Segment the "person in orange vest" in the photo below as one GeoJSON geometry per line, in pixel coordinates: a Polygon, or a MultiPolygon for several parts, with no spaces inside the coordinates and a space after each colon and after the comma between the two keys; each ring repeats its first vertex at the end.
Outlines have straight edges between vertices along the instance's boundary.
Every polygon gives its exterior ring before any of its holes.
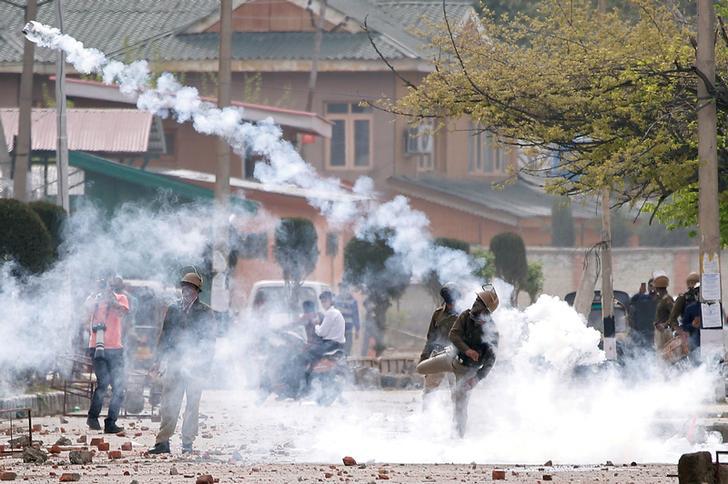
{"type": "Polygon", "coordinates": [[[90,406],[87,416],[87,426],[93,430],[101,430],[101,425],[98,421],[107,389],[111,385],[112,394],[103,428],[105,433],[117,433],[123,431],[116,423],[123,399],[125,375],[124,366],[124,352],[122,340],[122,329],[123,320],[129,310],[129,302],[122,290],[115,291],[107,279],[100,279],[99,284],[100,291],[86,301],[92,308],[89,323],[89,337],[88,352],[92,360],[97,383],[92,397],[90,406]]]}

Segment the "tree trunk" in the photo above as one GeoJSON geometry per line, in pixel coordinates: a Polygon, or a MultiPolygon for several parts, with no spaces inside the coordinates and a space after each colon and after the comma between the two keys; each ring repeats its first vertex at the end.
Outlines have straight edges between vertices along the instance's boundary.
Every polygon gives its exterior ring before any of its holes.
{"type": "MultiPolygon", "coordinates": [[[[34,44],[25,38],[23,54],[23,67],[20,81],[18,135],[16,139],[14,176],[14,198],[27,202],[30,198],[28,191],[28,172],[30,165],[31,143],[31,118],[33,87],[34,44]]],[[[25,23],[35,20],[37,13],[37,0],[28,0],[25,12],[25,23]]]]}
{"type": "Polygon", "coordinates": [[[319,58],[320,60],[322,38],[324,22],[324,17],[327,6],[327,0],[319,0],[319,12],[314,21],[315,25],[314,48],[311,69],[309,77],[307,101],[306,103],[305,110],[309,112],[313,112],[313,101],[317,81],[319,58]]]}

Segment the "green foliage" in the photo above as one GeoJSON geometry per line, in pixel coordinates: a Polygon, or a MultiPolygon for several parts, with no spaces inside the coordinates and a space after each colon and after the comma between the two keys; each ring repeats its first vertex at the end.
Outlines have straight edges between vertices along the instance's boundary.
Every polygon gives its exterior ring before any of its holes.
{"type": "Polygon", "coordinates": [[[317,245],[318,238],[314,225],[310,220],[299,218],[284,218],[279,223],[275,232],[274,255],[283,272],[283,276],[286,282],[298,286],[314,269],[318,260],[319,253],[317,245]]]}
{"type": "MultiPolygon", "coordinates": [[[[598,12],[593,0],[543,0],[537,15],[498,19],[485,14],[478,29],[463,29],[451,35],[444,29],[433,36],[433,47],[444,53],[436,59],[436,69],[392,107],[415,118],[429,115],[449,119],[467,118],[493,132],[502,143],[516,145],[530,158],[520,169],[526,173],[547,177],[546,189],[564,195],[591,194],[609,186],[618,203],[628,204],[646,199],[658,200],[654,207],[663,210],[664,202],[697,180],[696,81],[692,24],[676,12],[675,7],[688,6],[687,2],[652,0],[627,0],[611,3],[608,13],[598,12]],[[559,165],[551,166],[557,152],[559,165]]],[[[728,65],[728,44],[721,38],[717,46],[718,148],[722,166],[728,158],[728,80],[724,78],[728,65]]],[[[695,207],[684,207],[682,194],[672,200],[687,211],[671,210],[673,224],[689,225],[695,207]]],[[[722,170],[721,187],[728,187],[728,170],[722,170]]]]}
{"type": "MultiPolygon", "coordinates": [[[[433,270],[425,279],[424,284],[427,288],[434,302],[437,304],[441,301],[440,292],[442,285],[451,281],[440,281],[437,276],[437,275],[433,270]]],[[[464,253],[469,254],[470,250],[470,243],[456,239],[443,237],[439,237],[434,240],[434,245],[464,252],[464,253]]]]}
{"type": "Polygon", "coordinates": [[[375,236],[370,240],[366,239],[352,238],[346,245],[344,249],[344,267],[345,273],[344,280],[350,285],[356,288],[365,295],[364,307],[367,311],[367,319],[375,324],[366,326],[368,331],[372,331],[376,342],[376,350],[378,354],[384,349],[383,338],[384,329],[386,325],[386,314],[394,299],[400,298],[409,284],[410,275],[393,256],[394,252],[387,243],[387,231],[375,236]]]}
{"type": "Polygon", "coordinates": [[[15,260],[20,266],[29,271],[36,273],[42,272],[50,265],[53,259],[53,248],[50,234],[40,218],[28,205],[13,199],[0,199],[0,206],[0,251],[0,261],[15,260]]]}
{"type": "Polygon", "coordinates": [[[58,248],[62,242],[62,238],[64,225],[67,219],[67,215],[63,208],[56,204],[45,201],[35,201],[27,204],[40,218],[50,235],[54,256],[58,257],[58,248]]]}
{"type": "Polygon", "coordinates": [[[492,282],[496,276],[495,261],[495,257],[492,252],[486,249],[478,249],[473,252],[473,258],[480,262],[480,268],[474,272],[483,282],[492,282]]]}
{"type": "Polygon", "coordinates": [[[523,286],[523,290],[529,295],[530,303],[533,304],[543,289],[544,278],[543,271],[543,265],[540,261],[528,262],[528,268],[526,280],[523,286]]]}
{"type": "Polygon", "coordinates": [[[492,237],[490,244],[490,250],[494,255],[494,263],[497,276],[517,288],[517,290],[522,287],[525,282],[527,277],[528,267],[526,255],[525,245],[520,235],[509,232],[505,232],[492,237]]]}
{"type": "Polygon", "coordinates": [[[573,217],[570,200],[566,197],[555,197],[551,209],[551,214],[552,246],[557,247],[574,247],[575,243],[575,233],[573,217]]]}

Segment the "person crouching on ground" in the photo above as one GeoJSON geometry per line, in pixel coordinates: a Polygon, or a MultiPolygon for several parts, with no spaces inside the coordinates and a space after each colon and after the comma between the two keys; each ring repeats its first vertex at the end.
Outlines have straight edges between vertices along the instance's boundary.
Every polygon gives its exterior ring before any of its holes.
{"type": "Polygon", "coordinates": [[[213,357],[217,330],[214,314],[211,308],[198,299],[202,286],[202,279],[197,273],[186,273],[180,282],[182,297],[180,301],[169,306],[160,336],[157,351],[158,362],[154,366],[153,371],[161,373],[163,384],[160,409],[161,423],[154,447],[147,452],[151,454],[171,453],[169,440],[175,431],[183,397],[187,396],[182,428],[182,453],[192,453],[194,440],[198,432],[199,406],[204,382],[209,379],[209,372],[213,357]]]}
{"type": "Polygon", "coordinates": [[[446,352],[425,360],[418,364],[417,372],[424,375],[451,372],[455,374],[456,384],[454,395],[454,424],[459,436],[464,436],[467,419],[467,409],[471,390],[490,372],[495,362],[498,339],[498,334],[491,316],[498,306],[499,302],[496,292],[491,286],[484,286],[482,291],[478,292],[471,308],[462,312],[455,321],[448,337],[454,346],[446,352]]]}

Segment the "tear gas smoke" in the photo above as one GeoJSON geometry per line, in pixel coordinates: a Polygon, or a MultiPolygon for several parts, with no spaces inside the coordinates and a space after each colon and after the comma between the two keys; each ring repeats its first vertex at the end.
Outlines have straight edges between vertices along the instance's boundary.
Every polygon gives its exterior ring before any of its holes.
{"type": "MultiPolygon", "coordinates": [[[[196,88],[182,85],[169,73],[162,73],[153,84],[147,62],[142,60],[127,64],[109,59],[97,49],[85,48],[82,43],[52,27],[31,21],[24,27],[23,32],[29,40],[40,46],[65,51],[67,59],[79,72],[100,74],[105,84],[117,84],[123,94],[137,94],[137,108],[162,117],[172,117],[181,123],[191,121],[195,130],[204,134],[220,136],[228,142],[235,152],[244,157],[247,149],[263,157],[268,161],[256,163],[254,177],[266,185],[293,185],[310,190],[317,194],[308,199],[309,203],[323,214],[333,227],[355,223],[357,236],[370,237],[386,229],[393,229],[389,244],[417,281],[434,270],[442,283],[456,277],[460,280],[472,272],[473,261],[463,252],[433,245],[428,229],[429,222],[423,214],[410,208],[407,198],[399,197],[377,207],[373,199],[373,183],[369,177],[359,177],[353,188],[353,195],[341,187],[339,179],[320,177],[313,167],[304,161],[292,145],[283,139],[281,129],[270,119],[257,123],[243,122],[244,109],[235,107],[220,108],[201,99],[196,88]],[[437,262],[447,258],[447,265],[437,262]]],[[[474,278],[464,283],[473,286],[477,283],[474,278]]]]}
{"type": "MultiPolygon", "coordinates": [[[[349,407],[326,409],[327,417],[298,437],[302,460],[338,462],[344,450],[362,460],[422,462],[543,462],[546,458],[564,462],[639,461],[674,461],[679,453],[696,447],[684,438],[685,430],[656,428],[663,416],[690,418],[710,392],[713,375],[703,367],[667,377],[656,367],[643,368],[626,376],[616,371],[589,372],[589,368],[602,362],[605,356],[597,347],[600,335],[584,326],[582,318],[557,298],[543,297],[524,312],[503,307],[493,315],[502,337],[496,365],[490,376],[477,387],[471,399],[469,431],[464,440],[452,439],[449,401],[445,395],[426,412],[407,411],[398,406],[391,415],[373,414],[351,394],[349,407]]],[[[254,124],[244,122],[240,108],[218,108],[201,100],[195,88],[182,86],[168,73],[159,77],[153,87],[145,60],[126,65],[115,61],[48,26],[32,22],[24,30],[30,40],[42,46],[63,50],[79,72],[100,74],[106,83],[119,85],[121,92],[138,94],[138,108],[191,123],[200,132],[224,137],[238,153],[245,147],[269,160],[256,165],[255,176],[264,184],[291,184],[316,191],[321,197],[308,200],[334,224],[354,223],[359,236],[370,237],[384,230],[391,234],[388,242],[416,279],[436,269],[441,281],[452,279],[474,288],[476,280],[463,280],[463,275],[471,273],[471,261],[454,251],[433,247],[427,232],[428,220],[420,213],[412,210],[404,196],[380,205],[374,205],[371,179],[361,178],[353,190],[361,199],[351,198],[336,179],[319,177],[281,137],[280,129],[270,121],[254,124]]],[[[20,290],[12,281],[2,286],[0,302],[6,310],[0,340],[18,343],[0,357],[3,368],[19,358],[32,363],[27,357],[44,358],[61,345],[48,335],[49,323],[68,302],[47,289],[65,283],[64,273],[92,273],[98,262],[146,268],[145,274],[164,274],[169,266],[200,257],[205,241],[205,224],[194,225],[200,214],[191,212],[152,217],[139,213],[106,231],[83,214],[72,217],[73,230],[68,230],[67,255],[57,267],[36,278],[38,299],[17,296],[20,290]]],[[[287,415],[265,417],[287,419],[287,415]]]]}

